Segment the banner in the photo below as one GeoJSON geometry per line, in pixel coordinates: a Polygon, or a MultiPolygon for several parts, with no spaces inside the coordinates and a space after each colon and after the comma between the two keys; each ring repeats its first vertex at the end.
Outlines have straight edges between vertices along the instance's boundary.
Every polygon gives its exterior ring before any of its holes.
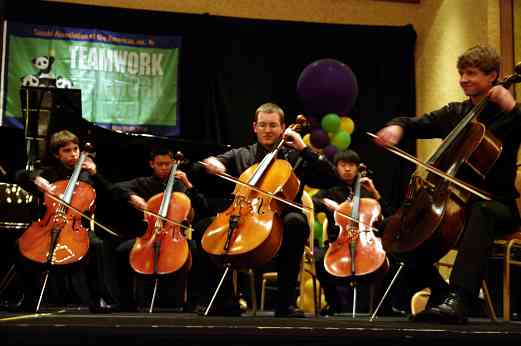
{"type": "Polygon", "coordinates": [[[127,132],[144,133],[167,136],[177,136],[180,130],[178,73],[181,36],[155,36],[128,34],[91,29],[24,24],[12,22],[4,22],[4,49],[1,93],[0,124],[10,126],[23,127],[20,100],[20,87],[25,86],[35,86],[53,88],[72,88],[81,90],[82,115],[84,119],[103,127],[127,132]]]}

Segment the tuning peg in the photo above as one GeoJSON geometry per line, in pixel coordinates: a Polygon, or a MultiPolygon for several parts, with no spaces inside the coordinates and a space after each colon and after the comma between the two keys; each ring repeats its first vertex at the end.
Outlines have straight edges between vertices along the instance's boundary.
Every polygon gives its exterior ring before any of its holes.
{"type": "Polygon", "coordinates": [[[184,155],[181,151],[177,151],[175,155],[175,160],[179,162],[182,162],[184,159],[184,155]]]}
{"type": "Polygon", "coordinates": [[[88,142],[87,141],[84,145],[84,149],[83,150],[90,153],[94,151],[94,147],[92,143],[88,142]]]}

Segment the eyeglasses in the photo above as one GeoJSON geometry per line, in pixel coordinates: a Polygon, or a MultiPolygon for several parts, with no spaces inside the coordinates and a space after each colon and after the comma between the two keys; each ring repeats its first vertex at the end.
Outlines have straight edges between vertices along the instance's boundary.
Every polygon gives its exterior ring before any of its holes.
{"type": "Polygon", "coordinates": [[[261,122],[256,124],[256,127],[260,129],[264,129],[268,128],[272,129],[276,129],[281,127],[279,123],[265,123],[261,122]]]}

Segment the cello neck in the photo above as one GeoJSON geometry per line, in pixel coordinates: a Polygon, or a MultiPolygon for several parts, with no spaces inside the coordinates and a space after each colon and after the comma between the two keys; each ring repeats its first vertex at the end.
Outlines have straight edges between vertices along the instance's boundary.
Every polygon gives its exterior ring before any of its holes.
{"type": "MultiPolygon", "coordinates": [[[[259,164],[255,172],[252,176],[248,182],[248,184],[252,185],[256,185],[265,172],[273,161],[277,158],[278,152],[282,146],[285,142],[284,136],[279,142],[275,149],[266,155],[259,164]]],[[[288,129],[289,128],[296,131],[299,131],[309,126],[307,119],[302,115],[298,115],[296,121],[296,123],[289,125],[288,129]]]]}
{"type": "Polygon", "coordinates": [[[360,219],[359,218],[359,214],[360,196],[360,191],[361,187],[360,186],[360,181],[361,175],[359,172],[356,177],[355,183],[354,186],[354,191],[352,203],[352,210],[351,217],[356,220],[360,219]]]}
{"type": "Polygon", "coordinates": [[[474,106],[456,126],[443,141],[439,147],[434,153],[426,162],[432,165],[440,158],[443,153],[445,153],[448,149],[465,129],[469,123],[475,119],[481,113],[488,103],[488,97],[484,97],[479,103],[474,106]]]}
{"type": "Polygon", "coordinates": [[[73,172],[69,180],[65,191],[64,190],[63,201],[69,204],[71,203],[72,198],[74,190],[76,183],[78,180],[81,170],[81,168],[87,156],[86,152],[82,151],[78,160],[75,165],[73,172]]]}
{"type": "Polygon", "coordinates": [[[270,165],[277,156],[278,152],[278,147],[271,152],[265,155],[264,157],[258,165],[254,173],[251,177],[248,182],[248,184],[256,186],[256,185],[262,177],[270,165]]]}
{"type": "Polygon", "coordinates": [[[162,217],[167,217],[168,207],[170,204],[171,197],[175,180],[175,175],[177,170],[178,162],[176,161],[173,165],[171,169],[168,181],[163,194],[163,198],[161,204],[158,214],[162,217]]]}

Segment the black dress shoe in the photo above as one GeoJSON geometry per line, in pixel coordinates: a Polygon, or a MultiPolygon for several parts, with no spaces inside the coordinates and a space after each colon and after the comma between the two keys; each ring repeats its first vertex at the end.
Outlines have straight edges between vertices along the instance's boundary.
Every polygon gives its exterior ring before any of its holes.
{"type": "Polygon", "coordinates": [[[467,318],[465,315],[465,307],[462,296],[455,292],[450,292],[445,298],[441,304],[432,306],[412,317],[412,320],[418,322],[434,322],[446,324],[463,324],[467,323],[467,318]]]}
{"type": "Polygon", "coordinates": [[[298,318],[302,318],[306,317],[304,311],[301,310],[292,306],[290,306],[286,308],[277,308],[275,311],[275,317],[279,317],[298,318]]]}

